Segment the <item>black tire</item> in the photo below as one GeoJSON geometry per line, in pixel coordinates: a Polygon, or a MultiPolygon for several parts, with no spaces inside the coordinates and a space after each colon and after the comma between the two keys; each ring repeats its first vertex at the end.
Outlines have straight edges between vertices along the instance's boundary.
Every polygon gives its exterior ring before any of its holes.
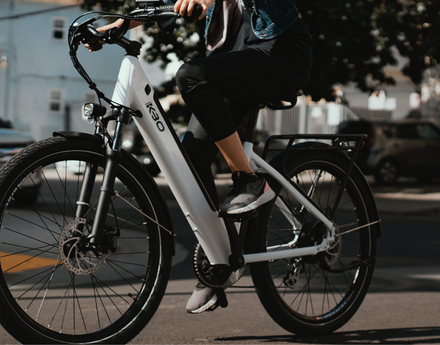
{"type": "MultiPolygon", "coordinates": [[[[376,232],[380,227],[376,224],[339,236],[340,239],[330,251],[311,256],[258,263],[250,265],[252,277],[259,297],[264,307],[272,318],[283,328],[298,335],[319,335],[331,333],[345,324],[354,314],[361,304],[367,292],[373,273],[376,251],[376,232]],[[355,267],[345,270],[347,266],[354,263],[355,267]]],[[[264,205],[252,226],[259,228],[252,250],[257,251],[276,250],[276,247],[288,243],[293,247],[309,246],[322,241],[324,229],[316,219],[295,200],[288,196],[285,189],[278,187],[277,196],[270,204],[264,205]],[[294,229],[286,214],[295,216],[301,225],[294,229]],[[285,204],[281,211],[276,199],[281,198],[285,204]]],[[[348,165],[348,158],[341,154],[332,154],[327,151],[311,150],[296,155],[287,161],[286,171],[293,181],[307,194],[311,187],[311,180],[316,183],[312,199],[316,205],[330,217],[340,182],[344,176],[348,165]]],[[[370,189],[360,171],[356,166],[333,219],[339,227],[338,234],[378,220],[376,206],[370,189]]]]}
{"type": "Polygon", "coordinates": [[[396,183],[397,180],[399,175],[399,169],[397,163],[392,159],[385,159],[384,161],[380,162],[376,169],[376,171],[374,175],[375,177],[376,182],[380,184],[392,184],[396,183]]]}
{"type": "MultiPolygon", "coordinates": [[[[83,254],[70,250],[81,237],[76,229],[81,229],[75,219],[76,202],[83,177],[83,163],[90,163],[98,167],[103,166],[102,146],[100,142],[73,137],[55,137],[33,144],[16,156],[5,166],[0,176],[0,213],[1,219],[0,246],[0,322],[9,333],[22,343],[126,343],[138,334],[149,321],[158,307],[166,288],[171,266],[172,248],[172,235],[157,224],[172,230],[167,207],[154,182],[136,161],[126,153],[122,157],[117,173],[115,188],[120,196],[113,196],[106,221],[107,248],[113,249],[106,258],[101,250],[99,259],[90,251],[83,254]],[[22,202],[26,190],[21,193],[19,200],[14,200],[14,196],[23,183],[41,183],[37,200],[32,204],[22,202]]],[[[91,210],[83,217],[93,223],[102,172],[99,168],[91,200],[91,210]]],[[[82,225],[85,236],[90,229],[90,223],[82,225]]]]}

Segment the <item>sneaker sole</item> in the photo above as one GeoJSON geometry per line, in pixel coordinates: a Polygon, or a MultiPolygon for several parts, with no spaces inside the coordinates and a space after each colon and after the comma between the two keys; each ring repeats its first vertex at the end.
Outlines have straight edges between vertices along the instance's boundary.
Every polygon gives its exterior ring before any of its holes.
{"type": "Polygon", "coordinates": [[[230,211],[229,211],[225,213],[231,215],[235,214],[239,214],[244,213],[251,211],[255,209],[274,198],[276,194],[275,193],[272,189],[270,189],[260,196],[257,200],[250,204],[244,207],[230,211]]]}
{"type": "Polygon", "coordinates": [[[186,310],[187,313],[195,314],[199,314],[212,309],[212,310],[216,309],[216,304],[218,299],[216,295],[214,295],[209,301],[199,308],[194,310],[186,310]]]}

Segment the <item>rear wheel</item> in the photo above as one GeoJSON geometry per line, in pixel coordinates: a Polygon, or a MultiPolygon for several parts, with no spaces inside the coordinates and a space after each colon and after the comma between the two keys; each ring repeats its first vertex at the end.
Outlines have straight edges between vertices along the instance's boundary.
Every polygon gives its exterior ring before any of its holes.
{"type": "Polygon", "coordinates": [[[0,178],[0,210],[1,220],[0,243],[0,320],[5,329],[22,343],[81,343],[92,342],[125,343],[139,333],[155,312],[165,291],[171,265],[172,237],[164,228],[170,229],[168,211],[157,189],[139,165],[124,156],[121,160],[114,189],[118,192],[112,198],[103,232],[103,240],[99,247],[91,247],[87,241],[93,222],[102,176],[103,158],[101,145],[91,140],[58,137],[44,140],[24,150],[5,167],[0,178]],[[89,206],[77,204],[86,165],[97,169],[89,206]],[[38,196],[32,204],[26,202],[26,190],[20,187],[25,184],[40,184],[38,196]],[[89,207],[80,219],[75,214],[79,206],[89,207]],[[14,198],[19,191],[20,198],[14,198]]]}
{"type": "MultiPolygon", "coordinates": [[[[361,304],[368,289],[372,277],[376,252],[376,230],[378,225],[362,226],[377,221],[377,213],[372,195],[359,169],[354,170],[337,208],[335,210],[335,201],[348,165],[348,159],[342,155],[334,155],[319,151],[307,151],[307,153],[296,155],[287,162],[286,170],[291,179],[329,218],[333,217],[334,222],[337,226],[336,241],[328,251],[309,256],[278,260],[251,265],[251,273],[260,299],[266,310],[277,323],[288,331],[302,335],[329,334],[344,325],[354,314],[361,304]]],[[[277,199],[260,210],[258,240],[253,251],[275,251],[281,247],[296,248],[311,246],[322,241],[326,231],[325,227],[284,189],[280,188],[277,192],[277,199]]]]}

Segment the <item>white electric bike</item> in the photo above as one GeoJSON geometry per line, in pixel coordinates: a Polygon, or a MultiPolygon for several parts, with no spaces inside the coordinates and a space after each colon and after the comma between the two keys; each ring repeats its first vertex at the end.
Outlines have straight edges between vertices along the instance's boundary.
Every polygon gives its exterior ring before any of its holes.
{"type": "Polygon", "coordinates": [[[95,135],[75,132],[56,132],[52,137],[33,144],[11,159],[0,173],[0,322],[9,333],[22,343],[126,343],[138,334],[154,315],[165,292],[171,267],[175,237],[167,205],[155,181],[137,160],[121,148],[125,125],[133,119],[155,158],[199,243],[194,252],[195,273],[206,286],[228,288],[243,274],[244,267],[249,266],[256,292],[270,316],[283,328],[296,334],[327,334],[343,326],[359,308],[368,290],[376,260],[376,239],[380,234],[380,223],[373,195],[364,177],[354,162],[358,150],[366,137],[362,135],[289,135],[270,137],[262,158],[254,153],[252,136],[257,119],[258,105],[251,119],[244,147],[253,168],[265,174],[277,197],[252,213],[222,219],[187,156],[138,61],[140,43],[123,38],[130,20],[156,22],[167,31],[178,16],[170,6],[157,6],[153,0],[140,4],[140,8],[126,16],[94,12],[82,23],[74,22],[69,31],[70,54],[75,67],[100,98],[100,104],[85,104],[83,113],[96,124],[95,135]],[[75,53],[82,41],[94,45],[99,41],[118,44],[126,51],[112,98],[108,98],[100,92],[79,63],[75,53]],[[99,18],[116,16],[126,19],[121,28],[98,33],[91,24],[99,18]],[[285,148],[268,163],[265,157],[275,141],[285,142],[285,148]],[[101,102],[111,105],[108,112],[101,102]]]}

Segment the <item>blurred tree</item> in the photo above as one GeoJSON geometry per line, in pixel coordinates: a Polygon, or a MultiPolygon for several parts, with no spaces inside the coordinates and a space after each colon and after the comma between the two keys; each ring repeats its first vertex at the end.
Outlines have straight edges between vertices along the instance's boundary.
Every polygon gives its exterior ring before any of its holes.
{"type": "Polygon", "coordinates": [[[399,11],[395,10],[388,2],[384,1],[375,12],[375,20],[377,27],[389,40],[388,45],[394,45],[399,51],[400,55],[408,58],[408,64],[404,67],[403,72],[410,77],[413,82],[417,84],[421,81],[424,70],[430,67],[436,66],[440,58],[440,1],[436,0],[407,0],[399,11]]]}
{"type": "MultiPolygon", "coordinates": [[[[314,60],[310,80],[302,90],[316,100],[323,98],[331,101],[335,96],[332,85],[352,82],[363,91],[372,91],[382,84],[393,84],[393,79],[385,76],[383,70],[384,66],[396,64],[395,47],[403,57],[408,57],[408,63],[403,70],[416,84],[420,82],[424,69],[436,65],[440,54],[440,0],[297,0],[297,5],[304,20],[308,25],[314,41],[314,60]]],[[[180,60],[185,61],[204,56],[204,42],[203,37],[204,21],[186,22],[178,19],[176,30],[169,36],[161,35],[156,24],[145,28],[146,33],[154,38],[153,45],[147,50],[145,59],[151,62],[161,60],[163,69],[170,61],[168,54],[175,53],[180,60]]],[[[103,9],[109,10],[128,11],[134,8],[134,3],[122,0],[105,0],[100,2],[103,9]]],[[[86,0],[85,5],[89,7],[96,4],[97,0],[86,0]]]]}

